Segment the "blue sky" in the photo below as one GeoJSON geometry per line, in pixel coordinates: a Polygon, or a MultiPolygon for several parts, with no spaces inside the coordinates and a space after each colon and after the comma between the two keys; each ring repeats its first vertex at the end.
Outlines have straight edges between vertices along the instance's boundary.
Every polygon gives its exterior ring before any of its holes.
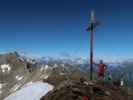
{"type": "Polygon", "coordinates": [[[87,57],[89,53],[89,34],[85,30],[88,24],[89,18],[89,14],[91,10],[95,10],[97,20],[101,21],[102,25],[98,27],[95,31],[95,47],[94,45],[95,58],[112,59],[116,59],[133,58],[133,32],[132,27],[133,19],[132,21],[133,15],[133,11],[132,0],[30,0],[32,1],[26,0],[1,0],[0,3],[0,49],[1,53],[3,51],[18,50],[25,51],[33,54],[37,54],[43,56],[56,56],[62,54],[64,52],[74,56],[78,56],[87,57]]]}

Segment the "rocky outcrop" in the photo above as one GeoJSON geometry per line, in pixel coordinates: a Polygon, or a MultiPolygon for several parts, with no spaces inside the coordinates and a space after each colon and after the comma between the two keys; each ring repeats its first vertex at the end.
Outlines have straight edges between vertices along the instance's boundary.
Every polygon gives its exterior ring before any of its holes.
{"type": "Polygon", "coordinates": [[[114,89],[112,88],[107,86],[101,85],[87,81],[82,83],[78,81],[66,81],[62,83],[56,88],[40,99],[41,100],[82,100],[82,98],[86,96],[87,98],[88,96],[88,100],[128,100],[127,94],[123,92],[121,91],[123,90],[118,89],[114,89]]]}
{"type": "Polygon", "coordinates": [[[10,53],[0,54],[0,100],[1,100],[8,95],[13,92],[20,88],[21,86],[27,82],[28,79],[29,81],[30,74],[29,70],[27,68],[28,63],[30,65],[30,66],[35,67],[35,65],[31,64],[28,62],[27,61],[26,59],[22,57],[16,52],[12,52],[10,53]]]}

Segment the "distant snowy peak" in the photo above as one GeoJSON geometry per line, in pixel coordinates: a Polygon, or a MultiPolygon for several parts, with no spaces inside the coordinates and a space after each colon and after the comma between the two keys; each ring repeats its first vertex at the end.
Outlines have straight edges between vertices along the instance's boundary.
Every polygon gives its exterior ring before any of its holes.
{"type": "Polygon", "coordinates": [[[24,62],[28,62],[29,63],[34,64],[38,63],[38,59],[31,58],[26,56],[22,56],[22,55],[18,57],[18,59],[24,62]]]}
{"type": "Polygon", "coordinates": [[[133,59],[128,59],[124,61],[122,62],[124,63],[133,63],[133,59]]]}
{"type": "Polygon", "coordinates": [[[41,63],[46,64],[67,64],[74,65],[83,64],[87,62],[85,59],[79,58],[62,58],[64,57],[59,58],[47,57],[42,57],[40,60],[41,63]]]}

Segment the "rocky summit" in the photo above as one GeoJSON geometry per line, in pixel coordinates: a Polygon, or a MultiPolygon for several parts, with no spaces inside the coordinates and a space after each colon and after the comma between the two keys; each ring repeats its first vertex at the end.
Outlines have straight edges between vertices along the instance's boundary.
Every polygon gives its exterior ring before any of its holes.
{"type": "Polygon", "coordinates": [[[101,84],[88,81],[83,82],[77,81],[65,81],[63,82],[57,87],[52,91],[51,91],[40,99],[41,100],[83,100],[84,96],[85,97],[89,98],[84,100],[128,100],[128,97],[126,93],[120,89],[113,88],[109,86],[101,84]]]}

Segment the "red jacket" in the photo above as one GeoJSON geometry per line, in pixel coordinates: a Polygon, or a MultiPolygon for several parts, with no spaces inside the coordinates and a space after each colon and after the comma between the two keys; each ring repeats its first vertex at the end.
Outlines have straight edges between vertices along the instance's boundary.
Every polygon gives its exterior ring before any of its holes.
{"type": "Polygon", "coordinates": [[[106,65],[104,64],[99,64],[98,67],[98,72],[100,73],[104,73],[106,65]]]}
{"type": "Polygon", "coordinates": [[[84,100],[91,100],[86,96],[85,96],[81,99],[84,100]]]}

